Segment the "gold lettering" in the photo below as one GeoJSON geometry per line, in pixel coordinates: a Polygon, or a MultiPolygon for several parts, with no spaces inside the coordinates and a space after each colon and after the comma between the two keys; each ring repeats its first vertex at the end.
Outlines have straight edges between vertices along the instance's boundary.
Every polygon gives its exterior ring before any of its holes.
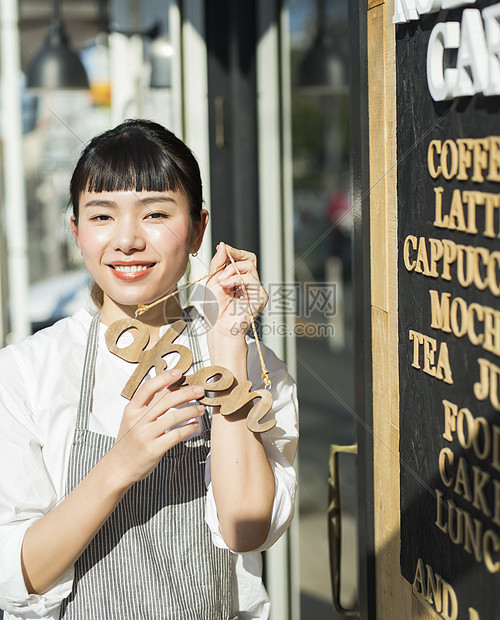
{"type": "Polygon", "coordinates": [[[494,500],[493,504],[494,506],[493,521],[496,525],[500,526],[500,482],[494,478],[493,482],[494,490],[494,500]]]}
{"type": "Polygon", "coordinates": [[[500,252],[495,251],[490,254],[490,256],[487,267],[487,271],[488,285],[491,292],[496,296],[500,296],[500,286],[498,282],[497,274],[496,269],[496,265],[500,266],[500,252]]]}
{"type": "Polygon", "coordinates": [[[475,418],[473,438],[473,445],[474,451],[478,459],[483,460],[487,457],[490,452],[491,446],[491,440],[488,421],[483,417],[475,418]],[[482,442],[482,450],[480,439],[482,437],[482,442]]]}
{"type": "Polygon", "coordinates": [[[441,343],[438,357],[436,377],[440,379],[449,384],[453,384],[452,373],[450,365],[448,348],[447,344],[445,342],[441,343]]]}
{"type": "Polygon", "coordinates": [[[482,171],[488,167],[488,159],[489,139],[475,139],[473,146],[473,173],[471,180],[475,182],[482,183],[484,182],[484,178],[482,171]]]}
{"type": "Polygon", "coordinates": [[[452,199],[450,208],[449,221],[449,229],[454,230],[458,230],[465,233],[467,226],[466,228],[465,218],[462,200],[461,196],[461,192],[459,189],[455,189],[452,195],[452,199]]]}
{"type": "Polygon", "coordinates": [[[450,320],[451,318],[451,328],[454,334],[459,338],[463,337],[467,331],[468,325],[468,313],[467,304],[464,299],[458,297],[453,300],[451,307],[450,320]],[[458,316],[458,311],[459,307],[460,309],[461,320],[460,321],[461,325],[459,325],[458,316]]]}
{"type": "Polygon", "coordinates": [[[462,194],[462,200],[467,203],[467,227],[466,232],[470,234],[477,234],[478,230],[476,224],[476,207],[478,203],[481,204],[481,192],[475,191],[471,191],[465,190],[462,194]]]}
{"type": "Polygon", "coordinates": [[[444,415],[445,419],[444,424],[445,431],[443,434],[443,438],[450,442],[454,441],[453,440],[453,434],[456,430],[456,419],[458,411],[458,406],[451,402],[443,399],[442,403],[444,407],[444,415]]]}
{"type": "Polygon", "coordinates": [[[451,333],[450,320],[450,301],[451,293],[441,293],[441,299],[439,298],[439,294],[437,290],[429,290],[431,305],[431,327],[447,333],[451,333]]]}
{"type": "Polygon", "coordinates": [[[435,575],[431,566],[427,563],[426,568],[426,591],[425,598],[430,604],[434,606],[437,612],[440,613],[442,609],[442,582],[439,575],[435,575]]]}
{"type": "Polygon", "coordinates": [[[451,499],[447,501],[448,513],[448,531],[450,539],[454,544],[459,545],[463,544],[463,525],[462,512],[451,499]],[[456,516],[456,528],[454,532],[453,525],[453,514],[457,515],[456,516]]]}
{"type": "Polygon", "coordinates": [[[495,469],[500,472],[500,427],[493,425],[493,437],[492,441],[493,449],[493,455],[491,465],[495,469]]]}
{"type": "Polygon", "coordinates": [[[491,308],[485,307],[484,310],[484,341],[483,348],[488,351],[492,352],[496,355],[500,355],[500,312],[491,308]]]}
{"type": "Polygon", "coordinates": [[[453,588],[446,582],[442,580],[443,587],[442,594],[442,606],[443,604],[441,615],[446,620],[456,620],[458,617],[458,602],[456,594],[453,588]]]}
{"type": "Polygon", "coordinates": [[[471,167],[472,159],[470,150],[472,146],[473,140],[469,139],[457,139],[459,164],[458,169],[457,180],[467,180],[468,176],[467,169],[471,167]]]}
{"type": "Polygon", "coordinates": [[[460,510],[463,516],[464,524],[464,549],[469,553],[473,554],[476,562],[480,563],[482,560],[481,546],[483,525],[481,521],[475,518],[473,519],[467,511],[460,510]]]}
{"type": "Polygon", "coordinates": [[[500,373],[500,367],[486,359],[482,358],[478,358],[478,362],[480,370],[480,377],[479,381],[473,384],[474,394],[478,400],[484,400],[489,396],[492,406],[498,411],[500,411],[500,403],[498,391],[498,381],[500,373]]]}
{"type": "Polygon", "coordinates": [[[500,561],[493,561],[490,549],[490,541],[493,548],[493,552],[500,552],[500,538],[497,533],[492,530],[487,530],[484,535],[483,540],[483,552],[484,562],[487,569],[490,573],[494,574],[500,572],[500,561]]]}
{"type": "Polygon", "coordinates": [[[426,245],[425,241],[425,237],[420,237],[419,240],[415,271],[418,273],[422,273],[425,275],[431,275],[430,272],[427,253],[426,245]]]}
{"type": "Polygon", "coordinates": [[[416,573],[415,571],[414,581],[412,585],[413,589],[419,594],[424,594],[425,590],[424,585],[424,568],[423,561],[420,557],[417,562],[416,573]]]}
{"type": "Polygon", "coordinates": [[[494,194],[488,193],[481,193],[481,204],[485,204],[485,225],[483,235],[490,238],[496,238],[495,227],[495,210],[498,206],[498,196],[494,194]]]}
{"type": "Polygon", "coordinates": [[[411,272],[415,269],[416,263],[416,259],[410,262],[409,253],[409,245],[411,244],[413,250],[417,250],[417,237],[410,235],[405,239],[403,252],[404,262],[406,269],[411,272]]]}
{"type": "Polygon", "coordinates": [[[435,219],[433,223],[435,227],[443,228],[447,228],[449,225],[449,215],[442,216],[442,203],[444,188],[442,187],[434,187],[435,199],[435,219]]]}
{"type": "Polygon", "coordinates": [[[472,495],[471,493],[467,475],[467,463],[464,457],[460,457],[458,460],[458,465],[456,473],[456,481],[453,491],[459,495],[463,495],[469,502],[472,500],[472,495]]]}
{"type": "Polygon", "coordinates": [[[441,158],[442,173],[445,179],[449,180],[453,178],[457,173],[458,169],[458,150],[456,144],[453,140],[447,139],[443,144],[441,158]],[[450,155],[449,162],[448,161],[448,155],[450,155]]]}
{"type": "Polygon", "coordinates": [[[445,447],[440,451],[438,459],[438,467],[442,480],[446,487],[451,487],[453,484],[454,478],[447,475],[446,468],[446,460],[448,460],[451,466],[453,465],[454,459],[454,454],[450,448],[445,447]]]}
{"type": "Polygon", "coordinates": [[[460,444],[463,448],[467,450],[472,446],[472,442],[474,433],[474,418],[471,413],[469,409],[465,408],[461,408],[458,413],[457,420],[457,436],[460,444]],[[464,418],[467,423],[467,435],[464,431],[464,418]]]}
{"type": "Polygon", "coordinates": [[[473,390],[476,398],[481,401],[486,399],[488,395],[489,391],[489,373],[488,360],[482,358],[478,358],[479,370],[480,372],[479,381],[474,383],[473,390]]]}
{"type": "Polygon", "coordinates": [[[437,500],[437,511],[435,524],[443,533],[448,534],[448,523],[443,521],[443,507],[445,506],[444,501],[444,495],[439,489],[435,489],[436,496],[437,500]]]}
{"type": "Polygon", "coordinates": [[[485,516],[489,517],[491,516],[491,512],[487,504],[486,498],[484,495],[484,487],[488,484],[491,479],[491,476],[476,466],[473,466],[472,469],[474,473],[474,479],[473,483],[474,493],[473,506],[479,510],[481,510],[485,516]]]}
{"type": "Polygon", "coordinates": [[[474,279],[473,263],[475,251],[476,248],[459,244],[457,246],[457,278],[459,282],[464,288],[468,288],[473,283],[474,279]],[[466,266],[466,274],[464,268],[464,262],[466,266]]]}
{"type": "Polygon", "coordinates": [[[423,369],[425,373],[435,377],[449,384],[453,384],[452,373],[449,360],[449,354],[446,342],[440,343],[437,365],[434,367],[435,353],[437,350],[437,341],[432,338],[409,329],[409,340],[413,342],[413,359],[412,366],[420,370],[419,354],[420,352],[420,345],[423,344],[423,361],[424,365],[423,369]]]}
{"type": "Polygon", "coordinates": [[[443,241],[444,252],[443,255],[443,267],[441,277],[446,280],[450,281],[452,279],[451,275],[450,270],[451,265],[455,262],[457,255],[457,248],[456,244],[452,241],[445,239],[443,241]]]}
{"type": "Polygon", "coordinates": [[[470,342],[474,345],[479,345],[483,342],[484,338],[484,334],[476,334],[475,328],[474,313],[476,314],[479,321],[483,321],[485,313],[485,308],[477,303],[471,303],[468,310],[469,311],[468,318],[469,316],[468,335],[470,342]]]}
{"type": "Polygon", "coordinates": [[[436,168],[434,164],[435,159],[434,152],[438,155],[441,153],[441,140],[432,140],[429,144],[427,157],[428,161],[428,167],[429,173],[432,178],[437,178],[441,173],[441,167],[440,165],[436,168]]]}
{"type": "Polygon", "coordinates": [[[423,341],[423,336],[419,333],[413,330],[409,330],[409,340],[412,341],[412,339],[414,344],[413,349],[413,359],[412,366],[420,370],[419,357],[419,346],[423,341]]]}
{"type": "Polygon", "coordinates": [[[434,339],[424,336],[423,335],[424,343],[424,369],[423,367],[424,372],[432,376],[436,376],[436,369],[434,366],[434,362],[435,354],[437,347],[437,341],[434,339]]]}
{"type": "Polygon", "coordinates": [[[484,291],[488,286],[488,281],[486,275],[482,275],[480,267],[480,258],[483,265],[487,266],[489,258],[489,251],[485,248],[479,247],[475,249],[475,254],[472,261],[473,277],[474,284],[478,290],[484,291]]]}
{"type": "Polygon", "coordinates": [[[443,254],[443,245],[441,240],[437,239],[429,238],[430,252],[430,270],[428,275],[430,275],[437,278],[439,274],[437,270],[437,262],[442,258],[443,254]]]}
{"type": "Polygon", "coordinates": [[[496,136],[490,136],[489,139],[490,148],[489,161],[489,166],[487,179],[490,181],[500,182],[500,137],[496,136]]]}

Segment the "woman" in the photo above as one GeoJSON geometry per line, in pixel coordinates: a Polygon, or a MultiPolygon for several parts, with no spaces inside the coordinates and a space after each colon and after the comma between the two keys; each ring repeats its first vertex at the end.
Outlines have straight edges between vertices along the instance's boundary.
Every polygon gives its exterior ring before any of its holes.
{"type": "MultiPolygon", "coordinates": [[[[143,381],[129,402],[119,395],[135,366],[108,351],[104,337],[107,327],[119,319],[133,317],[139,304],[149,304],[175,290],[190,258],[199,249],[209,216],[203,208],[199,168],[190,150],[169,131],[151,121],[131,120],[93,139],[82,154],[71,179],[72,230],[94,284],[93,297],[100,311],[93,317],[84,310],[0,352],[0,558],[0,608],[7,610],[7,618],[177,618],[188,619],[268,618],[269,602],[261,581],[260,550],[267,548],[286,530],[293,513],[295,479],[292,467],[297,436],[295,388],[282,363],[268,350],[263,351],[273,388],[275,428],[260,436],[249,431],[245,422],[248,406],[226,417],[196,403],[205,393],[198,387],[174,388],[181,374],[171,369],[143,381]]],[[[255,387],[262,387],[256,344],[245,336],[250,313],[241,289],[240,275],[251,294],[252,314],[257,316],[268,299],[260,284],[254,254],[219,244],[209,267],[208,293],[217,300],[218,316],[210,329],[193,308],[181,309],[176,295],[146,311],[139,319],[148,329],[152,347],[175,319],[183,318],[189,326],[177,341],[193,351],[193,371],[210,364],[225,366],[239,382],[250,379],[255,387]],[[228,261],[228,250],[237,268],[228,261]]]]}

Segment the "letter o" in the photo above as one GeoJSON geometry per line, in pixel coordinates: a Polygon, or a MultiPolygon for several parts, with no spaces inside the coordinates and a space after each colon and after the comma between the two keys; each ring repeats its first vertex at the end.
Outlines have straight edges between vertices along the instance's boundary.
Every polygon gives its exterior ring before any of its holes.
{"type": "Polygon", "coordinates": [[[491,438],[489,425],[487,420],[483,417],[479,417],[475,419],[475,429],[472,440],[474,451],[478,459],[483,460],[487,458],[490,452],[491,446],[491,438]],[[480,434],[483,438],[483,445],[482,450],[480,450],[480,434]],[[483,432],[479,432],[481,428],[483,432]]]}
{"type": "Polygon", "coordinates": [[[443,144],[440,160],[442,169],[442,173],[445,179],[449,180],[453,178],[457,174],[458,170],[458,148],[454,140],[447,139],[443,144]],[[448,151],[450,154],[450,166],[448,163],[448,151]]]}
{"type": "Polygon", "coordinates": [[[465,449],[469,449],[472,445],[475,429],[475,421],[469,409],[463,408],[458,411],[457,417],[457,437],[461,446],[465,449]],[[467,439],[464,430],[464,418],[466,419],[467,427],[467,439]]]}
{"type": "Polygon", "coordinates": [[[468,316],[467,309],[467,304],[463,298],[458,297],[453,299],[451,306],[450,313],[450,324],[453,332],[455,336],[459,338],[464,336],[467,330],[467,318],[463,318],[468,316]],[[461,324],[459,327],[458,320],[458,308],[460,306],[461,324]]]}

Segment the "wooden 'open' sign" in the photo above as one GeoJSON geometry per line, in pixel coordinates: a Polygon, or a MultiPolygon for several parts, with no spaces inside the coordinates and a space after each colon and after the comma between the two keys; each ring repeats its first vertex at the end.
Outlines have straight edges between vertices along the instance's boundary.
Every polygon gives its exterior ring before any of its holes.
{"type": "Polygon", "coordinates": [[[130,318],[115,321],[107,330],[105,336],[108,348],[112,353],[129,362],[138,364],[123,390],[121,395],[130,400],[149,371],[154,367],[157,375],[167,369],[165,357],[176,352],[180,357],[174,368],[182,371],[184,377],[178,382],[178,386],[199,385],[207,392],[226,392],[212,396],[206,395],[198,400],[202,405],[219,406],[221,415],[228,415],[237,411],[255,399],[258,399],[249,412],[247,418],[247,427],[253,432],[265,432],[275,426],[276,420],[261,421],[271,409],[273,401],[271,393],[264,389],[251,391],[252,383],[248,380],[236,385],[234,377],[228,369],[214,365],[205,367],[190,375],[184,374],[193,364],[193,353],[186,347],[174,342],[186,327],[187,323],[182,320],[175,321],[151,349],[146,350],[150,337],[148,329],[140,321],[130,318]],[[118,343],[122,335],[129,330],[134,339],[132,343],[125,347],[119,347],[118,343]]]}

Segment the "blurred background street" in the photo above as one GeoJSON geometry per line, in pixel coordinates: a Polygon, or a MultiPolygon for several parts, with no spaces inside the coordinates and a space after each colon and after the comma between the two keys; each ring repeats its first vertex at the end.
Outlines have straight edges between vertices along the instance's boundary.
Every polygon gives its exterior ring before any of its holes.
{"type": "MultiPolygon", "coordinates": [[[[335,0],[59,0],[0,0],[1,14],[0,185],[3,193],[0,222],[0,347],[89,305],[88,278],[69,228],[68,187],[72,169],[81,149],[92,136],[128,118],[141,117],[157,120],[185,140],[199,160],[211,222],[190,279],[204,275],[215,244],[222,240],[257,253],[262,282],[277,291],[275,325],[288,328],[286,335],[274,334],[264,340],[288,363],[297,380],[301,419],[301,436],[297,462],[299,475],[298,536],[273,550],[273,567],[267,576],[274,603],[272,620],[320,620],[339,617],[333,612],[327,530],[329,445],[354,443],[351,247],[350,154],[350,96],[348,78],[348,0],[335,0]],[[46,82],[40,63],[53,32],[59,33],[56,52],[66,59],[71,47],[73,69],[62,71],[59,80],[46,82]],[[301,326],[303,335],[294,336],[289,327],[301,326]]],[[[347,454],[339,459],[343,516],[342,603],[347,607],[356,605],[356,518],[355,457],[347,454]]]]}

